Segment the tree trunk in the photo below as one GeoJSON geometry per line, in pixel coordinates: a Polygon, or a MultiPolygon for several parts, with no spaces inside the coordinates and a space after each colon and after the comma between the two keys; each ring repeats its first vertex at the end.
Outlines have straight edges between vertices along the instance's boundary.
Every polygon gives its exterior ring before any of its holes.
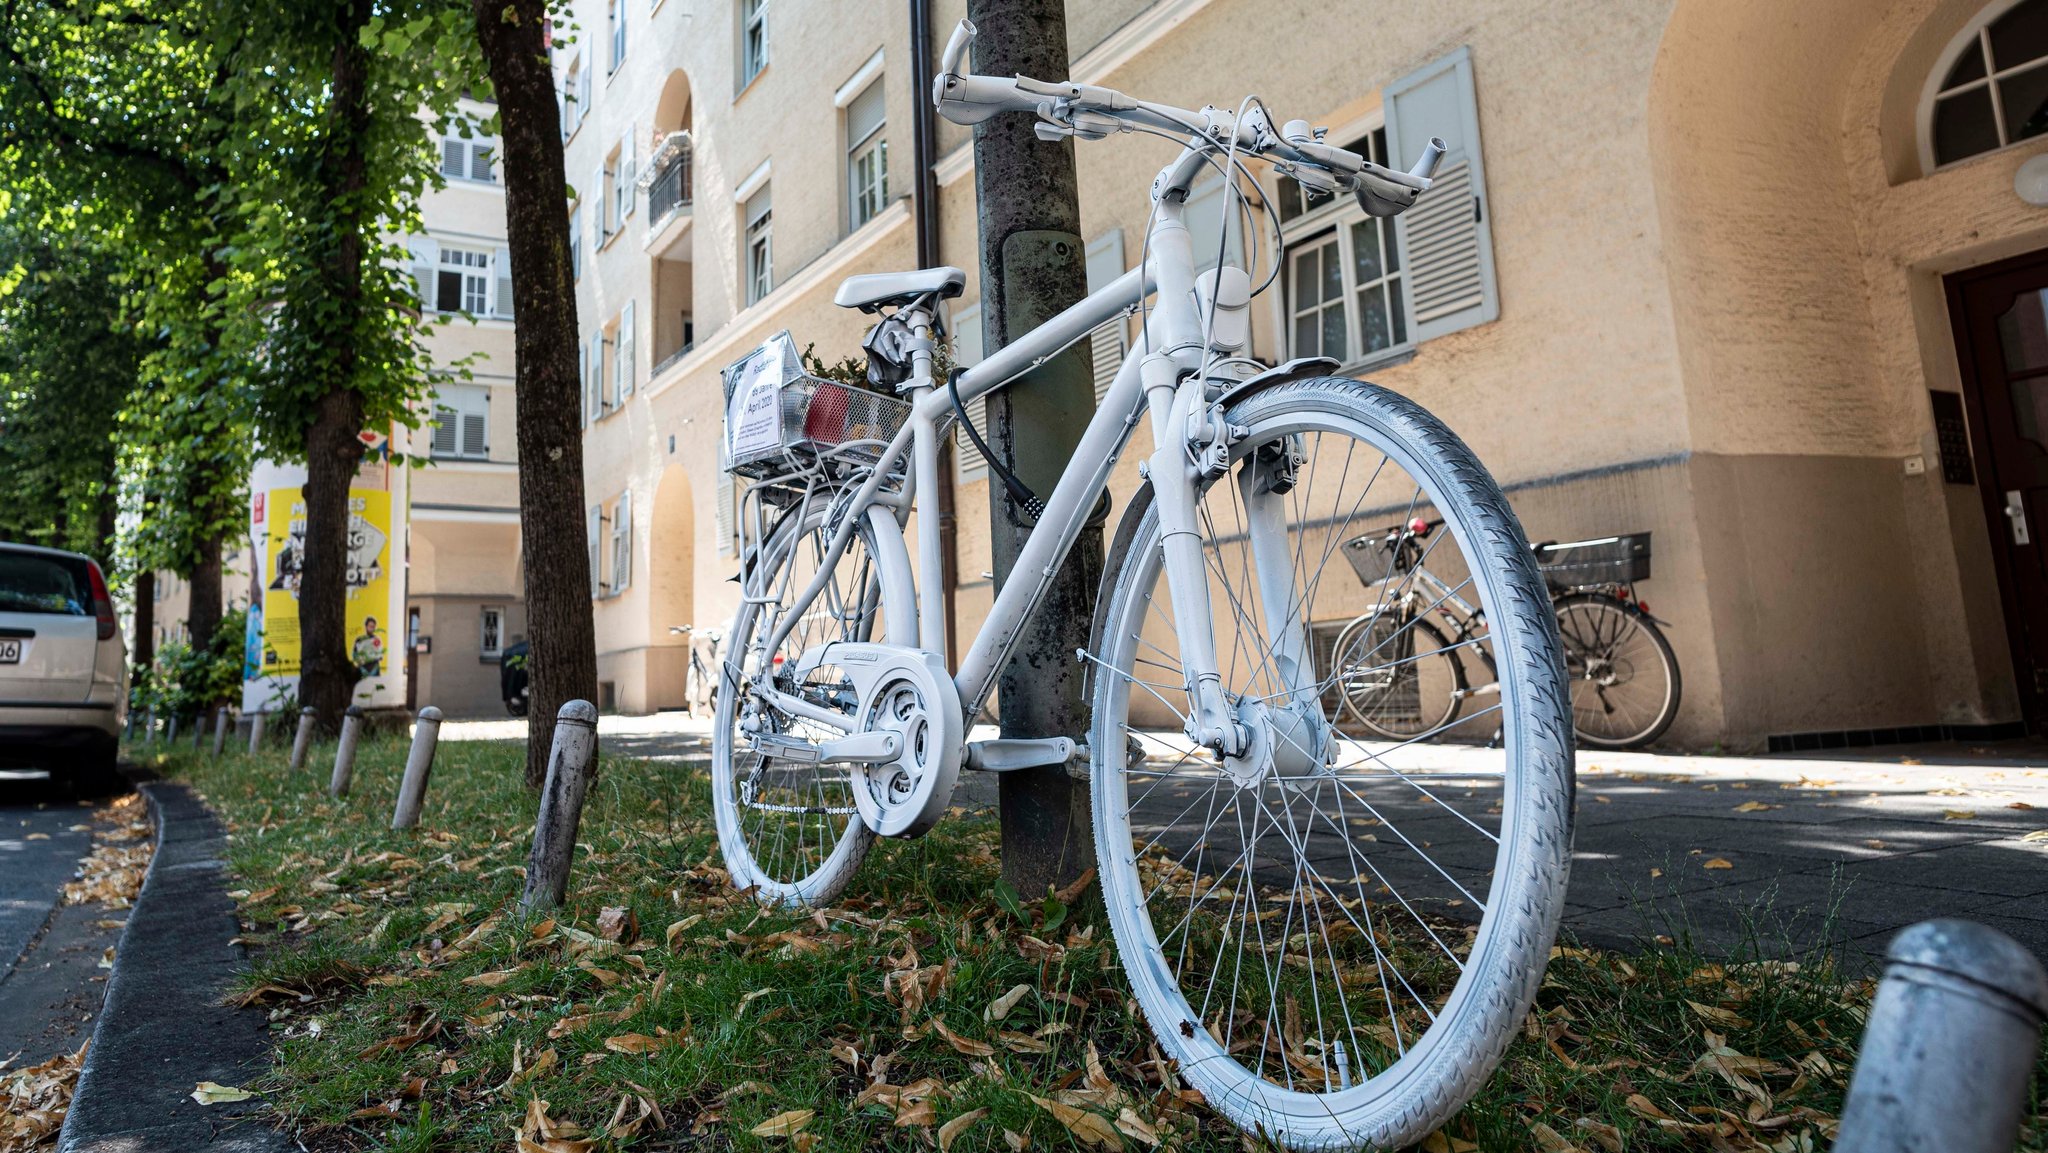
{"type": "Polygon", "coordinates": [[[222,617],[223,588],[223,542],[218,535],[210,535],[199,541],[199,557],[190,575],[187,623],[191,647],[196,651],[203,651],[211,647],[222,617]]]}
{"type": "Polygon", "coordinates": [[[299,591],[301,642],[300,701],[315,710],[316,727],[324,733],[337,732],[357,679],[345,634],[349,525],[348,492],[365,449],[358,437],[364,420],[364,399],[352,386],[356,354],[348,337],[363,306],[363,231],[369,223],[359,219],[368,169],[370,55],[359,35],[372,16],[371,0],[348,0],[334,48],[331,110],[321,165],[321,184],[330,199],[332,248],[323,263],[328,297],[336,307],[336,321],[328,331],[340,340],[328,360],[334,374],[327,391],[316,403],[306,438],[306,560],[299,591]]]}
{"type": "Polygon", "coordinates": [[[132,588],[133,604],[133,646],[130,655],[130,687],[140,684],[153,664],[155,655],[155,611],[156,589],[154,570],[144,570],[134,575],[132,588]]]}
{"type": "Polygon", "coordinates": [[[516,418],[531,693],[525,782],[538,790],[545,779],[558,711],[570,699],[595,701],[597,676],[588,558],[584,536],[583,445],[579,426],[578,335],[569,248],[567,181],[548,47],[552,31],[545,0],[472,0],[479,38],[498,102],[516,323],[516,418]]]}
{"type": "MultiPolygon", "coordinates": [[[[980,216],[980,274],[985,350],[991,354],[1085,296],[1085,268],[1072,143],[1040,141],[1026,115],[992,117],[975,129],[975,177],[980,216]]],[[[1100,528],[1092,526],[1082,532],[1006,665],[999,681],[999,716],[1005,737],[1087,737],[1090,713],[1074,651],[1085,646],[1104,556],[1100,528]]],[[[1021,893],[1031,897],[1070,883],[1094,865],[1088,788],[1059,765],[1002,774],[1000,785],[1003,876],[1021,893]]],[[[1048,495],[1077,445],[1094,407],[1088,343],[1083,341],[989,399],[990,441],[998,458],[1036,492],[1048,495]]],[[[979,74],[1062,79],[1069,69],[1063,0],[969,0],[969,16],[979,28],[972,65],[979,74]]],[[[1032,525],[999,483],[990,483],[993,550],[997,587],[1006,581],[1032,525]]]]}

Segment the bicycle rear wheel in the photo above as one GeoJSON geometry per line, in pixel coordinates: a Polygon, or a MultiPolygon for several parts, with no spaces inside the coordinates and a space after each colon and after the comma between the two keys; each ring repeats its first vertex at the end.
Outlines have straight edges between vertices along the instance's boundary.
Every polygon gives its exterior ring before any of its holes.
{"type": "Polygon", "coordinates": [[[822,905],[837,897],[871,846],[874,835],[857,813],[849,766],[812,764],[765,755],[750,748],[743,720],[765,733],[815,742],[858,730],[858,702],[843,671],[826,664],[799,681],[792,674],[805,652],[831,641],[904,641],[906,630],[914,638],[916,614],[903,543],[892,518],[870,512],[830,571],[829,582],[774,653],[765,649],[776,622],[797,609],[795,600],[820,570],[839,522],[838,503],[827,493],[817,495],[807,508],[787,514],[772,531],[744,582],[750,594],[734,619],[715,697],[712,767],[713,809],[720,845],[732,884],[767,904],[822,905]],[[847,715],[841,728],[786,712],[754,691],[751,677],[762,669],[773,673],[777,689],[827,711],[847,715]]]}
{"type": "Polygon", "coordinates": [[[1587,592],[1562,596],[1555,605],[1571,686],[1573,725],[1580,742],[1593,747],[1613,749],[1635,748],[1653,742],[1667,730],[1677,715],[1682,689],[1679,667],[1669,642],[1645,614],[1615,596],[1587,592]]]}
{"type": "MultiPolygon", "coordinates": [[[[1408,399],[1350,379],[1283,383],[1234,405],[1227,420],[1248,430],[1224,475],[1198,493],[1214,646],[1227,699],[1263,754],[1225,758],[1189,739],[1182,643],[1161,561],[1159,512],[1142,489],[1119,532],[1092,670],[1094,711],[1092,785],[1100,876],[1119,956],[1148,1022],[1185,1079],[1231,1121],[1294,1149],[1401,1147],[1424,1138],[1480,1088],[1531,1006],[1557,926],[1568,876],[1573,792],[1569,714],[1555,619],[1521,531],[1499,490],[1458,438],[1408,399]],[[1336,627],[1368,610],[1372,598],[1337,561],[1338,579],[1323,580],[1345,539],[1432,513],[1444,518],[1421,563],[1487,615],[1501,696],[1469,718],[1502,731],[1499,748],[1425,743],[1428,729],[1400,742],[1356,741],[1334,726],[1343,703],[1333,675],[1305,688],[1278,655],[1300,649],[1281,632],[1336,627]],[[1267,603],[1288,587],[1294,603],[1267,603]]],[[[1405,622],[1410,628],[1434,608],[1425,604],[1405,622]]]]}

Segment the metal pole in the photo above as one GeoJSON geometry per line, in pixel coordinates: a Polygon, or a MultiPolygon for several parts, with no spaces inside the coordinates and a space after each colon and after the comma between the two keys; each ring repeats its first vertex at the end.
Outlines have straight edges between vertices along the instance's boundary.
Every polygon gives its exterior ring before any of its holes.
{"type": "Polygon", "coordinates": [[[346,796],[352,783],[353,763],[363,723],[363,712],[360,706],[351,705],[345,711],[336,752],[336,757],[330,783],[330,795],[337,798],[346,796]]]}
{"type": "Polygon", "coordinates": [[[253,756],[259,752],[265,733],[267,713],[258,710],[252,716],[248,750],[249,754],[253,756]]]}
{"type": "Polygon", "coordinates": [[[218,760],[223,753],[230,710],[225,706],[220,706],[217,710],[215,718],[212,758],[218,760]]]}
{"type": "Polygon", "coordinates": [[[522,906],[529,909],[559,906],[565,898],[577,833],[596,747],[597,709],[588,701],[572,700],[560,707],[556,722],[544,789],[527,870],[522,906]]]}
{"type": "Polygon", "coordinates": [[[297,771],[305,767],[314,727],[315,709],[305,706],[301,711],[289,765],[290,770],[297,771]]]}
{"type": "Polygon", "coordinates": [[[1974,922],[1945,919],[1923,922],[1903,930],[1889,947],[1887,968],[1870,1013],[1833,1148],[1838,1153],[2010,1153],[2016,1143],[2044,1019],[2048,1019],[2048,977],[2039,961],[2010,937],[1974,922]]]}
{"type": "Polygon", "coordinates": [[[427,706],[418,712],[412,744],[394,813],[392,828],[396,830],[414,828],[418,821],[436,750],[443,713],[437,707],[427,706]]]}

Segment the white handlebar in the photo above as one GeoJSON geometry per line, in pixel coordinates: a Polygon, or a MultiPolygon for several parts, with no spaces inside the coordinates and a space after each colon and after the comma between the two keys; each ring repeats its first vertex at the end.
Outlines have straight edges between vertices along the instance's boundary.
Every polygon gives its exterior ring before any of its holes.
{"type": "Polygon", "coordinates": [[[1410,207],[1426,189],[1447,148],[1440,138],[1430,138],[1415,166],[1406,173],[1391,170],[1341,148],[1323,143],[1305,121],[1290,121],[1276,134],[1256,107],[1242,122],[1212,108],[1197,112],[1139,100],[1105,87],[1018,77],[1006,79],[961,72],[977,29],[963,18],[946,44],[931,95],[938,112],[954,124],[975,125],[1005,111],[1030,112],[1039,116],[1038,136],[1050,140],[1071,136],[1092,139],[1139,126],[1191,133],[1213,148],[1227,147],[1234,141],[1239,151],[1271,158],[1308,184],[1349,189],[1370,216],[1394,216],[1410,207]]]}

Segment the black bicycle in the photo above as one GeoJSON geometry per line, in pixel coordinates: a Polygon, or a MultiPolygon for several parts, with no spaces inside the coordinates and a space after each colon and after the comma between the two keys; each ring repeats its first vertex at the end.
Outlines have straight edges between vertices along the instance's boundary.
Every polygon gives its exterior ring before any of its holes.
{"type": "MultiPolygon", "coordinates": [[[[1375,735],[1405,743],[1442,735],[1457,725],[1465,700],[1498,694],[1484,611],[1461,596],[1472,578],[1452,583],[1427,569],[1428,539],[1441,522],[1419,519],[1347,541],[1343,551],[1362,581],[1378,594],[1374,606],[1345,624],[1330,647],[1324,677],[1340,694],[1350,716],[1375,735]],[[1467,653],[1485,670],[1477,685],[1467,674],[1467,653]]],[[[1637,748],[1657,740],[1675,720],[1681,700],[1681,675],[1673,650],[1633,586],[1650,576],[1650,534],[1646,532],[1573,542],[1545,542],[1532,546],[1551,593],[1570,677],[1574,729],[1581,745],[1610,749],[1637,748]]]]}

